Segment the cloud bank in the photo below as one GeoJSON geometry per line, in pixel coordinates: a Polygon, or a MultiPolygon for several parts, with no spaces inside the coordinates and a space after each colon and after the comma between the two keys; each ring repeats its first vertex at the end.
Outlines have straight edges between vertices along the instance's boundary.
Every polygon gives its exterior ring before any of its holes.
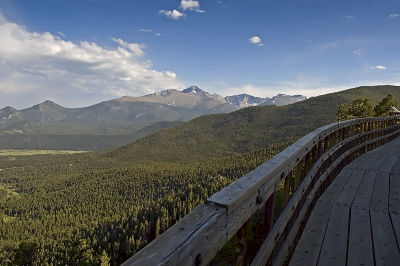
{"type": "Polygon", "coordinates": [[[63,40],[58,36],[48,32],[42,33],[30,32],[26,27],[7,21],[0,13],[0,107],[7,105],[18,105],[26,106],[48,98],[68,106],[73,106],[90,104],[100,100],[127,95],[141,95],[164,89],[181,89],[185,87],[172,71],[162,71],[154,70],[150,61],[145,59],[145,45],[136,43],[130,43],[118,38],[112,38],[117,47],[112,48],[105,48],[93,42],[84,41],[79,43],[63,40]]]}

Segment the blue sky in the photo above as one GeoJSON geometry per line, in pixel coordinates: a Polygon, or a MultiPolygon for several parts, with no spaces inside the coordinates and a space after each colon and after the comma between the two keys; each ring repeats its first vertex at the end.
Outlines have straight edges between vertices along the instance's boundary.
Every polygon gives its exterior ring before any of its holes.
{"type": "Polygon", "coordinates": [[[205,90],[223,95],[246,93],[265,97],[281,93],[311,96],[362,85],[391,84],[400,84],[400,1],[329,1],[325,0],[313,1],[209,0],[205,1],[143,0],[78,0],[61,1],[47,0],[0,0],[0,107],[9,105],[21,108],[49,99],[66,106],[82,106],[125,95],[137,96],[165,89],[182,89],[191,85],[196,85],[205,90]]]}

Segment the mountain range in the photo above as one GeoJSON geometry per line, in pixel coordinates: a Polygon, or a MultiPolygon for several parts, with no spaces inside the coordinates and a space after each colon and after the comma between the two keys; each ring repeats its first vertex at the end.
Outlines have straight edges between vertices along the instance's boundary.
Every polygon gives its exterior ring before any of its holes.
{"type": "Polygon", "coordinates": [[[253,106],[259,106],[272,105],[281,106],[294,103],[300,101],[307,99],[305,96],[299,95],[291,95],[279,94],[271,98],[265,97],[267,98],[262,98],[253,96],[248,94],[238,94],[240,95],[229,96],[225,97],[225,100],[233,105],[239,109],[248,107],[253,106]]]}
{"type": "MultiPolygon", "coordinates": [[[[228,113],[245,107],[257,105],[283,105],[306,99],[299,95],[291,96],[280,94],[272,98],[260,98],[245,94],[223,97],[217,94],[211,94],[195,86],[192,86],[184,90],[167,90],[139,97],[126,96],[81,108],[66,108],[48,100],[44,102],[25,109],[19,110],[9,106],[0,110],[0,136],[8,136],[7,143],[17,143],[17,135],[30,135],[29,142],[34,143],[34,139],[38,136],[43,140],[43,135],[56,136],[68,136],[72,139],[78,136],[96,135],[102,140],[106,136],[120,136],[117,138],[130,141],[154,132],[160,129],[181,123],[206,114],[228,113]]],[[[3,144],[0,138],[0,148],[5,148],[3,144]]],[[[115,144],[121,145],[126,141],[122,141],[115,144]]],[[[100,148],[107,148],[102,146],[96,146],[100,148]]]]}
{"type": "Polygon", "coordinates": [[[176,126],[161,130],[127,145],[110,152],[107,156],[122,158],[126,161],[136,161],[141,160],[152,161],[196,161],[245,153],[272,147],[278,143],[291,143],[319,127],[336,121],[336,115],[337,109],[340,104],[351,102],[359,97],[368,98],[374,106],[383,98],[390,94],[400,103],[400,86],[380,85],[382,86],[364,86],[310,98],[306,100],[283,106],[256,106],[242,109],[226,114],[217,114],[202,116],[176,126]]]}

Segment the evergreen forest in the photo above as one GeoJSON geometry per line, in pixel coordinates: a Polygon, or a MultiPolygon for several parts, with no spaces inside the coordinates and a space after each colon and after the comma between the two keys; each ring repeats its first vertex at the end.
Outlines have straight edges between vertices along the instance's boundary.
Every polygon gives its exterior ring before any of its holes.
{"type": "Polygon", "coordinates": [[[4,155],[0,157],[0,265],[119,265],[214,193],[264,162],[307,133],[321,126],[336,121],[340,107],[349,114],[359,96],[368,99],[376,108],[375,113],[384,112],[382,100],[389,94],[391,103],[400,99],[400,88],[395,86],[377,86],[373,87],[362,87],[312,98],[301,102],[281,107],[271,106],[246,108],[232,113],[203,116],[171,128],[162,130],[122,147],[98,152],[61,155],[32,155],[28,156],[4,155]]]}

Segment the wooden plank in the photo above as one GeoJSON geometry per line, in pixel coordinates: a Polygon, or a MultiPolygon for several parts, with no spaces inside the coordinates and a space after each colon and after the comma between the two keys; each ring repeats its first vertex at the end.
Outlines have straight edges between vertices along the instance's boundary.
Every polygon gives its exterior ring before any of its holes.
{"type": "MultiPolygon", "coordinates": [[[[319,137],[325,136],[334,131],[340,129],[340,123],[334,123],[310,133],[268,161],[242,177],[233,183],[224,188],[207,199],[207,202],[211,202],[226,207],[229,211],[239,205],[260,188],[265,185],[266,181],[273,180],[273,185],[277,185],[282,174],[286,174],[290,171],[292,171],[297,162],[297,158],[302,158],[311,150],[312,146],[316,144],[319,137]]],[[[354,139],[356,139],[365,134],[370,134],[371,132],[353,136],[337,145],[337,148],[345,144],[354,139]]],[[[349,125],[359,123],[359,121],[350,121],[343,124],[349,125]]],[[[384,129],[377,129],[376,132],[382,131],[384,129]]]]}
{"type": "Polygon", "coordinates": [[[225,233],[226,224],[224,224],[224,218],[226,215],[225,208],[201,204],[177,223],[162,234],[158,238],[125,262],[123,265],[157,265],[161,264],[178,265],[194,265],[199,259],[203,262],[211,260],[216,253],[228,240],[225,233]]]}
{"type": "Polygon", "coordinates": [[[346,261],[347,247],[348,235],[349,217],[350,209],[347,205],[335,203],[332,207],[328,223],[319,258],[317,265],[334,265],[332,266],[341,265],[345,265],[346,261]]]}
{"type": "Polygon", "coordinates": [[[395,233],[395,235],[398,245],[400,245],[400,214],[398,214],[390,213],[390,216],[394,233],[395,233]]]}
{"type": "Polygon", "coordinates": [[[352,206],[366,210],[369,210],[371,200],[374,189],[376,179],[378,170],[382,167],[382,165],[386,164],[388,159],[391,155],[390,153],[386,153],[385,150],[380,149],[379,153],[367,153],[369,155],[369,161],[365,161],[365,163],[367,170],[365,171],[363,179],[359,187],[356,195],[353,201],[352,206]]]}
{"type": "Polygon", "coordinates": [[[255,193],[257,193],[257,190],[267,182],[270,181],[271,186],[275,186],[275,183],[279,180],[281,175],[285,170],[286,159],[289,158],[284,154],[277,154],[281,156],[276,156],[247,174],[240,178],[238,180],[224,188],[207,199],[207,202],[209,202],[224,206],[229,210],[234,209],[244,201],[250,196],[255,193]]]}
{"type": "Polygon", "coordinates": [[[371,229],[370,218],[368,209],[366,210],[356,207],[352,207],[350,217],[349,237],[348,246],[348,253],[347,265],[374,265],[373,248],[371,234],[371,229]]]}
{"type": "Polygon", "coordinates": [[[292,256],[289,265],[293,266],[312,265],[316,265],[320,251],[329,217],[331,207],[323,203],[318,203],[315,207],[310,216],[301,238],[298,243],[293,255],[292,256]]]}
{"type": "Polygon", "coordinates": [[[393,173],[400,174],[400,159],[398,159],[394,165],[391,171],[391,173],[393,173]]]}
{"type": "MultiPolygon", "coordinates": [[[[390,191],[392,191],[394,197],[396,194],[396,181],[394,177],[392,185],[390,182],[390,172],[395,165],[399,157],[398,147],[400,146],[398,141],[396,139],[394,142],[388,143],[383,146],[388,147],[382,151],[386,154],[381,156],[386,158],[385,163],[380,167],[377,175],[373,193],[371,201],[371,209],[378,211],[383,211],[387,213],[390,202],[390,191]],[[393,184],[395,189],[391,188],[393,184]]],[[[393,205],[396,206],[396,204],[393,205]]]]}
{"type": "Polygon", "coordinates": [[[390,220],[389,213],[371,210],[370,212],[371,224],[373,240],[373,244],[375,256],[375,262],[377,266],[384,265],[398,265],[400,261],[400,254],[397,245],[394,232],[390,220]]]}
{"type": "Polygon", "coordinates": [[[388,212],[389,198],[389,172],[383,172],[379,171],[376,178],[375,183],[374,190],[372,196],[370,205],[370,209],[375,211],[388,212]]]}
{"type": "Polygon", "coordinates": [[[248,239],[250,228],[250,221],[247,221],[240,229],[236,235],[236,247],[235,262],[235,266],[244,266],[248,264],[248,249],[249,239],[248,239]]]}
{"type": "MultiPolygon", "coordinates": [[[[298,226],[298,222],[300,218],[298,218],[298,219],[295,223],[292,228],[292,230],[289,234],[287,239],[284,244],[278,256],[275,264],[280,265],[278,264],[283,263],[283,262],[285,258],[284,252],[289,248],[290,248],[289,244],[288,239],[292,239],[293,235],[293,230],[297,230],[298,226]]],[[[325,193],[321,196],[321,197],[319,201],[323,201],[325,193]]],[[[299,217],[303,217],[303,209],[299,215],[299,217]]],[[[263,262],[265,260],[258,259],[257,261],[259,262],[263,262]]],[[[254,263],[254,265],[262,265],[262,263],[254,263]]],[[[256,260],[258,257],[262,257],[261,255],[257,254],[256,260]]],[[[328,191],[333,187],[334,186],[329,186],[328,191]]],[[[353,147],[354,150],[358,149],[358,147],[353,147]]],[[[263,246],[267,247],[266,243],[264,243],[263,246]]],[[[342,172],[342,173],[346,171],[346,167],[342,172]]],[[[296,249],[300,248],[297,244],[296,249]]],[[[348,152],[350,153],[353,151],[349,150],[348,152]]],[[[312,194],[311,192],[310,197],[312,197],[313,193],[312,194]]],[[[351,168],[349,172],[352,172],[351,168]]],[[[320,179],[323,180],[322,176],[320,179]]],[[[335,185],[335,182],[332,183],[335,185]]],[[[304,205],[307,206],[307,203],[304,205]]],[[[307,199],[308,203],[309,199],[307,199]]],[[[265,248],[262,250],[266,250],[265,248]]],[[[363,162],[360,163],[363,164],[363,162]]],[[[337,179],[340,180],[340,179],[341,178],[337,179]]]]}
{"type": "MultiPolygon", "coordinates": [[[[286,225],[291,214],[297,205],[305,189],[307,188],[311,181],[311,177],[318,168],[318,164],[316,164],[310,172],[309,176],[300,184],[300,186],[294,194],[291,199],[274,226],[270,234],[264,242],[257,255],[253,261],[251,265],[265,265],[271,251],[276,242],[276,241],[286,225]]],[[[344,157],[340,158],[329,167],[324,174],[322,174],[319,181],[314,187],[311,192],[298,216],[297,220],[292,226],[292,228],[286,239],[286,240],[281,250],[287,250],[292,241],[295,236],[297,231],[301,224],[301,220],[304,216],[315,194],[318,189],[320,184],[326,179],[326,177],[333,169],[344,157]]],[[[285,255],[280,252],[277,258],[277,264],[279,264],[279,261],[283,260],[285,255]]]]}
{"type": "MultiPolygon", "coordinates": [[[[285,242],[281,250],[281,251],[278,256],[275,264],[280,265],[278,264],[283,263],[285,254],[283,254],[290,246],[289,242],[285,241],[285,242]]],[[[288,239],[292,239],[292,235],[293,235],[292,231],[295,230],[297,230],[298,226],[298,219],[295,224],[294,224],[291,232],[289,233],[288,238],[288,239]]],[[[300,214],[299,217],[302,217],[302,214],[300,214]]],[[[256,265],[261,265],[260,263],[258,264],[253,264],[256,265]]],[[[298,244],[296,248],[299,248],[299,246],[298,244]]],[[[358,147],[353,148],[356,149],[358,149],[358,147]]],[[[258,253],[257,255],[256,259],[258,257],[258,253]]],[[[302,210],[301,213],[303,212],[302,210]]],[[[263,245],[264,246],[265,242],[263,245]]],[[[350,150],[349,152],[351,152],[350,150]]],[[[311,195],[310,196],[311,198],[311,195]]],[[[307,200],[308,202],[308,199],[307,200]]]]}
{"type": "Polygon", "coordinates": [[[355,196],[361,182],[362,181],[365,170],[354,169],[352,173],[351,177],[345,185],[335,201],[335,203],[338,203],[348,207],[350,207],[353,200],[355,196]]]}
{"type": "Polygon", "coordinates": [[[353,173],[353,169],[344,168],[341,172],[327,189],[321,196],[313,210],[310,216],[301,238],[298,243],[293,255],[290,261],[290,265],[316,265],[318,260],[326,229],[331,211],[331,208],[335,201],[338,195],[353,173]]]}
{"type": "Polygon", "coordinates": [[[321,202],[326,204],[330,206],[332,206],[336,199],[338,195],[342,190],[345,184],[347,183],[353,172],[353,170],[346,167],[339,174],[332,182],[326,190],[320,197],[317,202],[321,202]]]}
{"type": "MultiPolygon", "coordinates": [[[[351,176],[354,171],[356,176],[363,173],[362,168],[371,167],[371,163],[376,162],[376,156],[374,155],[365,154],[351,163],[348,167],[344,168],[320,198],[310,217],[302,236],[297,246],[290,263],[292,265],[315,265],[318,257],[324,234],[324,230],[325,230],[331,206],[344,186],[351,176]],[[359,170],[355,171],[353,169],[359,170]]],[[[351,203],[351,196],[346,203],[347,204],[351,203]]],[[[369,223],[369,215],[367,211],[368,219],[368,225],[369,223]]],[[[352,180],[353,185],[354,189],[354,180],[352,180]]],[[[370,229],[367,225],[367,230],[371,230],[370,229]]],[[[357,180],[360,180],[359,175],[357,180]]],[[[343,194],[342,196],[342,202],[343,200],[343,194]]]]}
{"type": "Polygon", "coordinates": [[[400,215],[400,173],[391,173],[390,176],[390,182],[389,201],[389,212],[393,213],[397,215],[400,215]]]}

